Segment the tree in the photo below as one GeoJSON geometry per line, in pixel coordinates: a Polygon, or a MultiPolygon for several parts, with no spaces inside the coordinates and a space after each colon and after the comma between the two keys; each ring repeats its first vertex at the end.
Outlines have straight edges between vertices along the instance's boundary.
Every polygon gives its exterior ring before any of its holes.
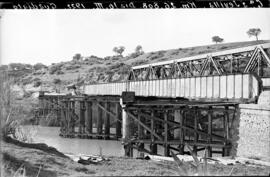
{"type": "Polygon", "coordinates": [[[123,51],[124,53],[125,47],[123,46],[118,46],[120,47],[115,47],[113,48],[113,52],[114,52],[119,55],[122,55],[123,51]]]}
{"type": "Polygon", "coordinates": [[[73,60],[76,60],[77,61],[81,59],[82,58],[81,54],[78,53],[73,56],[73,60]]]}
{"type": "Polygon", "coordinates": [[[135,53],[138,54],[143,54],[144,53],[142,49],[142,47],[143,46],[139,45],[135,48],[135,53]]]}
{"type": "Polygon", "coordinates": [[[248,30],[247,33],[249,37],[254,36],[255,36],[257,41],[258,41],[258,36],[261,32],[261,29],[259,28],[252,28],[248,30]]]}
{"type": "Polygon", "coordinates": [[[212,39],[212,41],[216,43],[216,44],[219,43],[223,42],[224,40],[225,39],[218,37],[220,36],[213,36],[212,39]]]}

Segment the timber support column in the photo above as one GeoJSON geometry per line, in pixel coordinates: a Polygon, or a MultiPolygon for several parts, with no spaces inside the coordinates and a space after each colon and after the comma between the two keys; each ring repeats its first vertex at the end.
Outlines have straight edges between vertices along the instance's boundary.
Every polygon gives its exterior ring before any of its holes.
{"type": "MultiPolygon", "coordinates": [[[[212,107],[210,106],[208,110],[208,144],[211,144],[212,142],[212,137],[211,139],[212,133],[212,125],[213,123],[212,118],[213,110],[212,112],[212,107]]],[[[208,157],[212,157],[212,148],[210,145],[207,147],[208,157]]]]}
{"type": "Polygon", "coordinates": [[[115,106],[116,115],[118,120],[117,119],[116,126],[116,139],[121,138],[121,122],[122,118],[121,109],[121,105],[118,103],[116,103],[115,106]]]}
{"type": "MultiPolygon", "coordinates": [[[[151,134],[151,139],[150,150],[152,154],[157,154],[157,144],[155,142],[155,138],[152,132],[151,134]]],[[[154,109],[153,111],[152,109],[151,116],[151,130],[154,131],[155,127],[155,123],[153,118],[155,115],[154,109]]]]}
{"type": "Polygon", "coordinates": [[[80,134],[85,133],[85,101],[80,101],[80,119],[79,132],[80,134]]]}
{"type": "MultiPolygon", "coordinates": [[[[97,125],[97,133],[98,135],[102,135],[103,121],[103,115],[102,110],[98,105],[98,110],[97,125]]],[[[96,104],[100,104],[102,106],[104,105],[100,102],[96,104]]],[[[97,137],[100,138],[101,138],[101,136],[97,137]]]]}
{"type": "MultiPolygon", "coordinates": [[[[229,111],[228,113],[229,107],[227,106],[225,106],[225,110],[223,120],[224,127],[224,131],[225,145],[227,146],[229,141],[229,137],[230,139],[229,134],[229,111]]],[[[224,147],[226,148],[223,148],[222,156],[229,156],[230,152],[230,149],[228,147],[224,147]]]]}
{"type": "MultiPolygon", "coordinates": [[[[104,129],[105,135],[105,139],[109,139],[110,137],[110,114],[108,113],[106,113],[104,118],[105,118],[104,122],[105,126],[105,131],[104,129]]],[[[105,104],[105,108],[109,113],[111,108],[110,102],[106,102],[105,104]]]]}
{"type": "Polygon", "coordinates": [[[125,109],[125,105],[123,104],[122,97],[120,100],[120,104],[122,108],[122,139],[124,146],[125,156],[127,156],[132,157],[133,153],[132,144],[129,142],[128,142],[131,136],[131,132],[130,127],[131,121],[125,109]]]}
{"type": "Polygon", "coordinates": [[[93,100],[92,105],[92,117],[95,123],[95,130],[97,131],[93,132],[97,134],[98,132],[98,108],[97,104],[98,104],[97,100],[93,100]]]}
{"type": "Polygon", "coordinates": [[[67,116],[67,102],[63,100],[62,102],[61,109],[61,113],[60,126],[61,126],[60,130],[60,134],[65,136],[68,132],[67,119],[66,114],[67,116]]]}
{"type": "Polygon", "coordinates": [[[86,127],[87,133],[92,134],[92,127],[93,129],[92,122],[93,124],[92,117],[92,102],[88,101],[86,103],[86,127]]]}
{"type": "Polygon", "coordinates": [[[165,111],[164,114],[164,122],[165,120],[164,129],[164,155],[166,156],[170,156],[170,146],[168,145],[169,135],[169,129],[167,121],[168,121],[168,113],[169,115],[168,111],[165,111]]]}
{"type": "Polygon", "coordinates": [[[179,110],[175,110],[174,114],[174,118],[175,122],[179,122],[180,127],[181,128],[174,130],[174,139],[176,140],[180,140],[179,150],[179,154],[184,155],[184,129],[181,127],[184,125],[183,121],[184,123],[183,111],[179,110]]]}
{"type": "Polygon", "coordinates": [[[71,130],[73,134],[72,136],[74,136],[75,132],[76,121],[75,114],[76,116],[75,111],[75,102],[74,100],[70,100],[68,101],[69,105],[69,118],[71,125],[71,130]]]}
{"type": "Polygon", "coordinates": [[[198,111],[197,107],[195,107],[194,112],[194,131],[195,129],[194,134],[194,140],[193,151],[196,156],[197,154],[197,149],[198,135],[197,130],[198,132],[198,111]]]}
{"type": "MultiPolygon", "coordinates": [[[[142,140],[143,139],[145,135],[144,134],[144,130],[142,126],[138,123],[138,136],[139,140],[142,140]]],[[[144,144],[143,142],[138,145],[138,149],[139,157],[142,158],[144,157],[144,153],[142,152],[144,149],[144,144]]],[[[140,116],[141,110],[139,110],[138,113],[138,117],[139,121],[143,123],[144,125],[145,121],[145,120],[143,116],[141,114],[140,116]]]]}

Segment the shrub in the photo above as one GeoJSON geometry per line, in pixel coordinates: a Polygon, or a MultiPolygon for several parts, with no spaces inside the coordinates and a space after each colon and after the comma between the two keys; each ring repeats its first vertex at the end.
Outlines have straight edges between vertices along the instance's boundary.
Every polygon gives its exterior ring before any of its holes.
{"type": "Polygon", "coordinates": [[[54,84],[60,84],[61,82],[61,80],[57,78],[56,77],[53,81],[54,84]]]}
{"type": "Polygon", "coordinates": [[[54,74],[58,71],[61,70],[62,64],[57,64],[59,65],[54,64],[56,65],[52,65],[49,69],[49,74],[54,74]]]}
{"type": "Polygon", "coordinates": [[[15,102],[15,98],[13,93],[10,88],[12,82],[9,77],[5,74],[1,74],[0,77],[0,108],[1,130],[1,138],[9,136],[11,136],[21,141],[26,141],[30,142],[29,135],[28,137],[30,131],[26,132],[19,131],[20,127],[20,123],[21,125],[29,116],[30,118],[32,107],[33,109],[33,104],[19,104],[15,102]],[[18,136],[18,135],[22,135],[23,136],[18,136]],[[23,139],[19,138],[23,137],[23,139]],[[23,134],[26,133],[28,134],[23,134]]]}
{"type": "Polygon", "coordinates": [[[229,47],[225,46],[221,46],[223,47],[220,47],[220,49],[227,49],[229,47]]]}
{"type": "Polygon", "coordinates": [[[178,51],[174,51],[170,54],[173,55],[178,55],[180,53],[178,51]]]}
{"type": "Polygon", "coordinates": [[[111,56],[108,56],[104,57],[104,60],[110,60],[111,58],[111,56]]]}
{"type": "Polygon", "coordinates": [[[26,85],[32,83],[32,79],[34,78],[30,77],[26,77],[28,78],[23,78],[21,81],[23,85],[26,85]]]}
{"type": "Polygon", "coordinates": [[[64,74],[64,72],[60,70],[59,70],[55,72],[57,73],[55,74],[59,75],[64,74]]]}
{"type": "Polygon", "coordinates": [[[133,62],[132,61],[131,65],[134,66],[145,64],[147,63],[147,60],[138,60],[133,62]]]}
{"type": "Polygon", "coordinates": [[[122,63],[116,63],[116,64],[109,67],[109,71],[110,70],[118,69],[124,66],[125,64],[121,62],[122,63]]]}
{"type": "Polygon", "coordinates": [[[67,71],[68,70],[72,70],[82,67],[80,65],[76,64],[74,65],[70,65],[65,67],[67,71]]]}
{"type": "Polygon", "coordinates": [[[135,58],[143,54],[139,53],[132,53],[127,57],[131,58],[135,58]]]}
{"type": "Polygon", "coordinates": [[[47,68],[47,66],[41,63],[38,63],[33,66],[34,70],[39,70],[43,68],[47,68]]]}
{"type": "Polygon", "coordinates": [[[37,81],[34,83],[34,87],[38,87],[43,83],[41,81],[37,81]]]}
{"type": "Polygon", "coordinates": [[[8,65],[1,65],[0,67],[0,71],[4,71],[8,70],[8,65]]]}

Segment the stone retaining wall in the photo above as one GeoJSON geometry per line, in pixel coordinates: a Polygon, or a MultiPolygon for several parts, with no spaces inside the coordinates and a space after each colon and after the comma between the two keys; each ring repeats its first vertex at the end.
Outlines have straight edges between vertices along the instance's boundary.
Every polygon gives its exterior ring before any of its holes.
{"type": "Polygon", "coordinates": [[[269,102],[270,96],[270,90],[261,94],[259,99],[258,104],[239,104],[239,116],[240,120],[239,125],[239,139],[237,143],[238,144],[237,151],[236,155],[240,157],[244,157],[263,160],[270,161],[270,100],[269,102]]]}

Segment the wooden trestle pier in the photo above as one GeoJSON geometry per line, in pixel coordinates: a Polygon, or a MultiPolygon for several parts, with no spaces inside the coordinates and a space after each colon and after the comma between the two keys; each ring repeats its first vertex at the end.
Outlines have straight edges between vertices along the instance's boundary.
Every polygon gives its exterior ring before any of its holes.
{"type": "Polygon", "coordinates": [[[45,117],[49,114],[55,114],[59,117],[60,125],[60,136],[70,138],[87,138],[110,139],[116,139],[121,138],[121,107],[119,103],[119,96],[91,96],[51,95],[47,95],[41,94],[39,97],[40,110],[39,111],[39,117],[45,117]]]}
{"type": "Polygon", "coordinates": [[[131,102],[127,102],[123,110],[123,127],[126,131],[123,132],[123,140],[125,142],[125,152],[127,156],[133,156],[133,149],[155,155],[161,155],[170,156],[170,150],[180,154],[189,154],[189,152],[185,145],[193,146],[193,152],[196,154],[200,151],[207,149],[209,158],[214,153],[222,154],[222,156],[228,156],[232,147],[231,138],[231,132],[237,111],[238,104],[226,102],[199,102],[193,101],[191,102],[182,98],[176,99],[166,99],[154,98],[149,100],[142,97],[137,97],[131,102]]]}
{"type": "Polygon", "coordinates": [[[192,146],[195,153],[207,149],[209,158],[214,153],[219,153],[225,156],[230,155],[230,151],[232,147],[231,138],[231,130],[237,111],[238,104],[234,102],[212,102],[190,101],[182,97],[174,98],[143,97],[135,96],[134,92],[123,92],[123,96],[92,96],[86,95],[82,96],[58,95],[48,95],[40,94],[39,98],[40,104],[40,115],[46,116],[52,112],[57,115],[61,126],[59,135],[65,138],[81,138],[112,139],[116,140],[122,137],[122,142],[124,146],[126,156],[132,157],[135,149],[140,152],[145,152],[151,154],[170,156],[170,151],[181,154],[188,154],[186,145],[192,146]]]}

